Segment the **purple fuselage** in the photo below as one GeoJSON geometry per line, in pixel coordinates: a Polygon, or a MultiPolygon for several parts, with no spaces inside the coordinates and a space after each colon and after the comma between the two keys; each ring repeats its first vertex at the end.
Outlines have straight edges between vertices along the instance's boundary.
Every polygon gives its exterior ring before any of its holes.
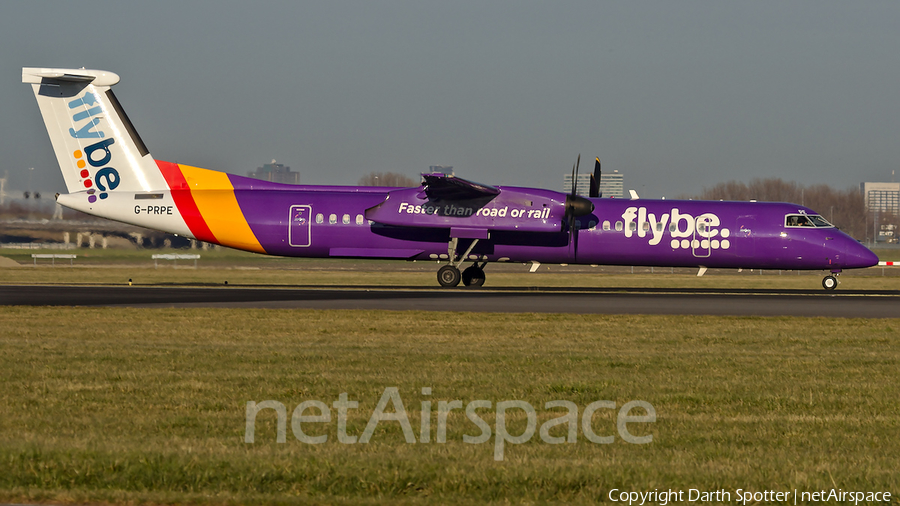
{"type": "Polygon", "coordinates": [[[299,186],[276,184],[230,175],[237,200],[250,227],[267,253],[285,256],[308,257],[383,258],[415,260],[447,260],[450,240],[457,238],[457,254],[461,254],[473,240],[478,239],[467,260],[552,263],[806,270],[833,270],[868,267],[877,264],[878,258],[859,242],[832,226],[787,226],[787,216],[814,216],[815,211],[795,204],[783,203],[667,200],[590,199],[594,211],[574,219],[575,231],[570,234],[564,193],[538,189],[501,187],[499,195],[471,200],[429,201],[421,188],[390,188],[299,186]]]}

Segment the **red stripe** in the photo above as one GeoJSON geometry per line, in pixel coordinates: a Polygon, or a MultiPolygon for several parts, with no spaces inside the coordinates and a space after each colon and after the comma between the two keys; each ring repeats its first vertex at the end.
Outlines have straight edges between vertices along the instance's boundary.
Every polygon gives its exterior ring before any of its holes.
{"type": "Polygon", "coordinates": [[[177,208],[196,239],[206,242],[218,242],[203,218],[193,198],[189,187],[178,165],[174,163],[156,160],[156,162],[170,189],[177,208]]]}

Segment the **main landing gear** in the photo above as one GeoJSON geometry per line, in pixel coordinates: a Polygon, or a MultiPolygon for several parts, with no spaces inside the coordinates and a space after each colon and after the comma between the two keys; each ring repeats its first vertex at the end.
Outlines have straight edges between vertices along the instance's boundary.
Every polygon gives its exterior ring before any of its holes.
{"type": "Polygon", "coordinates": [[[461,280],[465,286],[479,287],[483,285],[486,277],[483,268],[487,262],[483,262],[480,266],[476,263],[460,272],[458,268],[452,265],[445,265],[440,268],[437,274],[438,280],[442,287],[456,287],[461,280]]]}
{"type": "Polygon", "coordinates": [[[443,265],[438,271],[437,275],[439,283],[443,287],[454,287],[458,285],[461,279],[461,274],[458,268],[457,268],[452,265],[443,265]]]}
{"type": "Polygon", "coordinates": [[[477,261],[471,266],[460,272],[459,267],[469,255],[479,240],[474,238],[464,254],[457,259],[456,254],[457,238],[452,238],[448,246],[448,255],[450,259],[449,264],[441,267],[438,271],[437,275],[438,281],[442,287],[448,288],[457,286],[461,280],[465,286],[479,287],[483,285],[485,280],[484,268],[488,261],[484,261],[480,266],[477,261]]]}

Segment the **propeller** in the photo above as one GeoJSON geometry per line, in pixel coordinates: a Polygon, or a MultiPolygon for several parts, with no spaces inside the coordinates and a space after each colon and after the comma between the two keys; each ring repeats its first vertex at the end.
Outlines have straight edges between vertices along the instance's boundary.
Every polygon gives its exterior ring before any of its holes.
{"type": "Polygon", "coordinates": [[[602,197],[602,193],[600,192],[601,168],[601,164],[599,158],[595,158],[595,165],[594,172],[591,176],[590,185],[590,191],[589,196],[592,198],[598,198],[602,197]]]}
{"type": "Polygon", "coordinates": [[[573,244],[574,252],[577,256],[577,234],[575,230],[575,225],[576,217],[584,216],[593,212],[594,206],[589,200],[576,194],[578,169],[580,165],[580,155],[579,153],[576,163],[573,167],[571,193],[566,196],[565,207],[565,219],[568,225],[568,231],[571,243],[573,244]]]}
{"type": "Polygon", "coordinates": [[[575,165],[573,163],[572,183],[570,196],[567,197],[566,208],[569,219],[569,223],[570,237],[574,229],[575,215],[575,203],[577,184],[578,169],[580,168],[580,152],[575,165]]]}

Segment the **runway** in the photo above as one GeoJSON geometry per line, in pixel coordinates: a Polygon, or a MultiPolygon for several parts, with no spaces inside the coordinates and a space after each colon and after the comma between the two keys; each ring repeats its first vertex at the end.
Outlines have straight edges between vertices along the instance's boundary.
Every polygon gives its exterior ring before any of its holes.
{"type": "Polygon", "coordinates": [[[603,289],[542,288],[441,289],[406,287],[295,287],[289,288],[216,286],[100,286],[4,285],[0,287],[0,305],[34,306],[178,307],[281,308],[453,311],[470,312],[522,312],[588,314],[667,314],[690,315],[781,316],[868,318],[900,318],[900,291],[824,291],[774,290],[764,292],[745,290],[632,289],[625,288],[603,289]]]}

